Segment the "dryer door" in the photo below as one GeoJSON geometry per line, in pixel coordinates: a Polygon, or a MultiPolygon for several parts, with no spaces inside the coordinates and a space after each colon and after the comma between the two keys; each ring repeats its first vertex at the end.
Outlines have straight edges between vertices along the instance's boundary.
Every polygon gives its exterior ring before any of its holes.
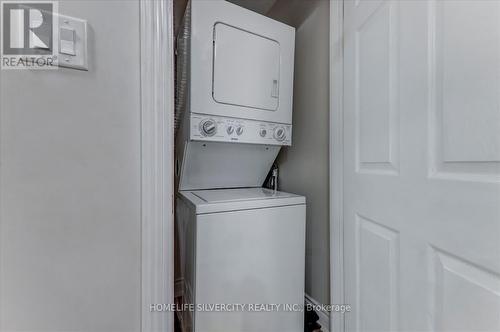
{"type": "Polygon", "coordinates": [[[212,90],[214,100],[219,103],[272,111],[278,110],[279,92],[280,48],[278,41],[219,22],[214,25],[213,62],[213,83],[212,90]]]}

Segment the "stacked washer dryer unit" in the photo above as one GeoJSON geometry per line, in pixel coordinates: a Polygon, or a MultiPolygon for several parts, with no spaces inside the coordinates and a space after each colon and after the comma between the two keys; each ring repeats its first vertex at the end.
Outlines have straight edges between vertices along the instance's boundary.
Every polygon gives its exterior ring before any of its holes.
{"type": "Polygon", "coordinates": [[[194,304],[197,311],[184,311],[182,317],[184,331],[301,331],[303,327],[303,313],[295,310],[303,303],[304,287],[305,223],[305,197],[266,189],[261,187],[281,147],[291,145],[292,129],[292,105],[294,42],[295,33],[294,28],[224,1],[192,0],[188,5],[177,43],[178,57],[176,115],[179,126],[176,139],[176,185],[178,189],[176,204],[176,224],[178,243],[178,277],[183,278],[183,299],[186,304],[194,304]],[[210,305],[234,305],[218,311],[210,311],[210,305]],[[272,312],[262,312],[252,305],[264,305],[272,312]]]}

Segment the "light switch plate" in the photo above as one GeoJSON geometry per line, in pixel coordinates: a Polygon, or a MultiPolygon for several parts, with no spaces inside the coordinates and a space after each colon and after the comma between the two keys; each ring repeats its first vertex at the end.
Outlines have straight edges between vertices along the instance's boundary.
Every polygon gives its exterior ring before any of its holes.
{"type": "Polygon", "coordinates": [[[61,53],[61,48],[64,50],[64,45],[61,47],[61,33],[59,33],[58,48],[58,61],[59,67],[64,67],[82,70],[88,70],[87,34],[87,20],[62,15],[58,15],[59,23],[59,29],[69,29],[74,31],[74,51],[75,55],[61,53]]]}

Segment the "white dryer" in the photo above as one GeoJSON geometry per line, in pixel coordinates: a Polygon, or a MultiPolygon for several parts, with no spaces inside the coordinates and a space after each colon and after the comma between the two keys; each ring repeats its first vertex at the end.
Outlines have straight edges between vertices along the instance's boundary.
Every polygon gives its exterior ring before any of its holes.
{"type": "Polygon", "coordinates": [[[239,304],[247,306],[238,311],[226,310],[218,311],[184,311],[183,318],[184,331],[213,332],[227,331],[248,332],[282,331],[293,332],[303,331],[303,312],[298,311],[304,302],[305,198],[301,196],[259,188],[180,191],[177,203],[178,233],[181,240],[181,262],[184,278],[184,303],[194,304],[197,309],[204,305],[230,304],[239,304]],[[270,311],[261,311],[248,305],[265,305],[269,305],[260,308],[270,311]]]}
{"type": "Polygon", "coordinates": [[[176,171],[179,190],[240,187],[260,187],[281,147],[291,145],[294,54],[295,28],[222,0],[191,0],[188,5],[181,30],[177,40],[177,71],[176,124],[179,128],[176,145],[176,171]]]}

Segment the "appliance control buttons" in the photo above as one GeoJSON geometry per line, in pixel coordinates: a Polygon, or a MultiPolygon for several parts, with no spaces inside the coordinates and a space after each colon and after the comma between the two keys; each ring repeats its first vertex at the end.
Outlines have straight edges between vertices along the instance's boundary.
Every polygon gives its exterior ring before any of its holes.
{"type": "Polygon", "coordinates": [[[279,141],[283,141],[286,137],[286,135],[285,128],[281,126],[277,127],[276,127],[274,131],[274,138],[279,141]]]}
{"type": "Polygon", "coordinates": [[[262,128],[261,128],[259,133],[261,137],[265,137],[267,134],[267,133],[266,129],[262,128]]]}
{"type": "Polygon", "coordinates": [[[205,136],[212,136],[216,134],[217,130],[217,125],[215,121],[211,119],[204,119],[200,124],[200,129],[201,133],[205,136]]]}
{"type": "Polygon", "coordinates": [[[237,135],[239,136],[243,134],[243,127],[241,126],[239,126],[236,130],[237,135]]]}
{"type": "Polygon", "coordinates": [[[234,126],[230,125],[229,126],[228,125],[226,129],[227,133],[227,134],[231,135],[234,131],[234,126]]]}

